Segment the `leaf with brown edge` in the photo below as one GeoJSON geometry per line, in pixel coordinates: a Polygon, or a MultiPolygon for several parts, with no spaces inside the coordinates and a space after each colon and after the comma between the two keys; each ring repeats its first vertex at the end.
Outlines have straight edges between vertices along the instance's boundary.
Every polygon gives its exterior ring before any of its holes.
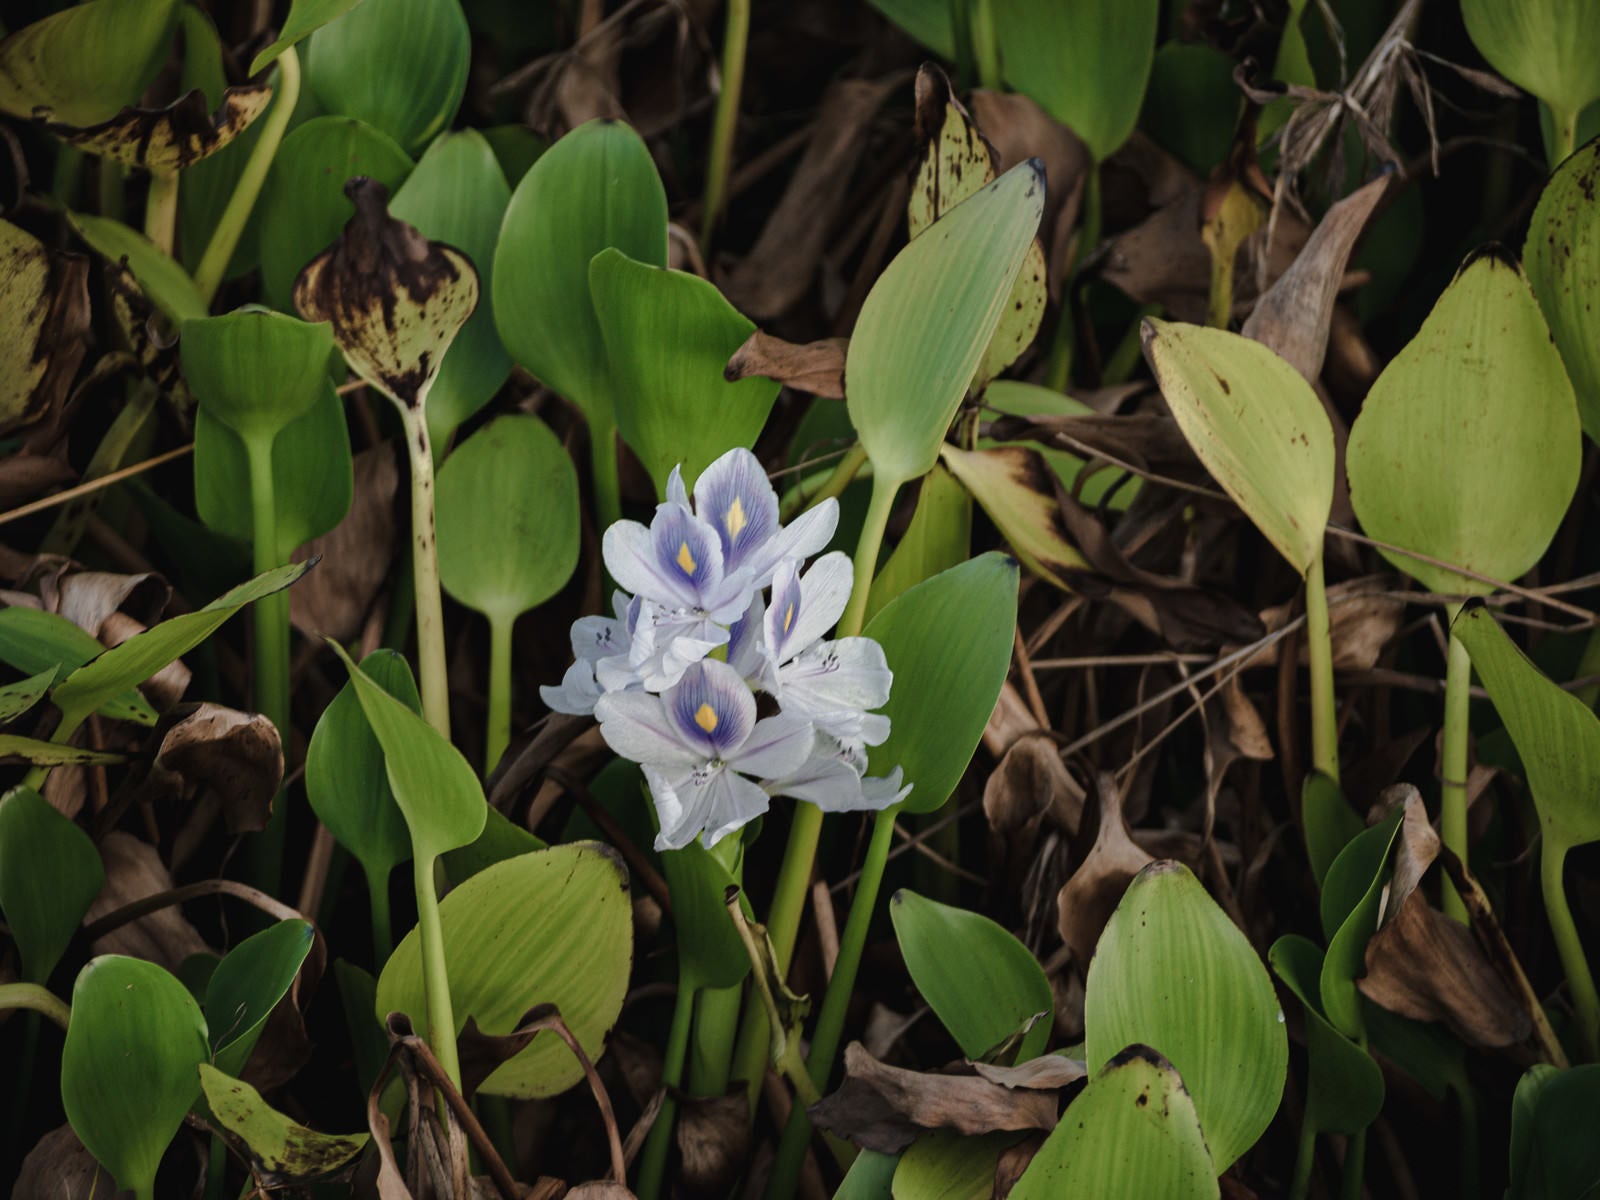
{"type": "Polygon", "coordinates": [[[727,382],[734,382],[754,376],[767,377],[802,392],[831,399],[844,399],[844,373],[848,338],[829,338],[805,344],[791,343],[757,328],[729,359],[722,374],[727,382]]]}
{"type": "Polygon", "coordinates": [[[54,253],[31,235],[7,222],[0,221],[0,346],[5,348],[7,368],[0,376],[0,435],[35,422],[63,404],[86,349],[90,315],[87,281],[89,259],[54,253]]]}
{"type": "Polygon", "coordinates": [[[991,450],[966,451],[946,442],[941,448],[941,458],[954,476],[965,486],[1004,535],[1020,560],[1034,573],[1061,588],[1071,590],[1065,571],[1089,569],[1089,564],[1067,538],[1055,492],[1055,481],[1040,453],[1023,447],[1004,447],[991,450]]]}
{"type": "Polygon", "coordinates": [[[107,121],[84,127],[49,122],[46,127],[60,139],[82,151],[128,165],[154,171],[173,171],[182,169],[224,148],[265,112],[272,99],[272,88],[263,83],[226,89],[220,106],[212,112],[201,89],[194,89],[163,108],[125,107],[107,121]]]}
{"type": "Polygon", "coordinates": [[[203,1062],[199,1068],[202,1090],[225,1142],[248,1162],[254,1181],[261,1189],[295,1187],[342,1172],[370,1141],[370,1134],[334,1135],[321,1133],[295,1122],[269,1105],[254,1087],[203,1062]]]}
{"type": "Polygon", "coordinates": [[[413,227],[388,215],[388,188],[369,178],[355,177],[343,189],[357,209],[338,240],[302,270],[294,285],[294,305],[307,320],[330,322],[336,340],[354,371],[404,408],[421,409],[447,349],[475,309],[479,298],[478,275],[470,260],[455,248],[427,239],[413,227]]]}
{"type": "Polygon", "coordinates": [[[1134,876],[1155,859],[1133,841],[1123,814],[1123,794],[1109,774],[1097,775],[1097,800],[1099,823],[1094,844],[1058,894],[1058,927],[1064,943],[1081,970],[1087,969],[1099,937],[1134,876]]]}

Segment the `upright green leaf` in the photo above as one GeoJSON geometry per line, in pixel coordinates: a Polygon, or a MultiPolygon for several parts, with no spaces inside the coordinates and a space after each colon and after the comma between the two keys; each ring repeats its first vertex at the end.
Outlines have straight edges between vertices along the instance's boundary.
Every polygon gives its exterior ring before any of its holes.
{"type": "MultiPolygon", "coordinates": [[[[0,609],[0,660],[31,675],[49,671],[52,684],[104,652],[105,648],[97,639],[61,615],[19,606],[0,609]]],[[[97,711],[110,719],[129,720],[145,726],[154,726],[159,716],[137,689],[129,687],[101,704],[97,711]]]]}
{"type": "Polygon", "coordinates": [[[21,978],[44,986],[105,880],[100,854],[86,833],[30,788],[17,787],[0,797],[0,908],[18,952],[21,978]]]}
{"type": "Polygon", "coordinates": [[[1373,1057],[1334,1028],[1321,1011],[1320,983],[1325,953],[1306,937],[1291,934],[1279,938],[1268,953],[1270,966],[1301,1003],[1304,1011],[1308,1061],[1304,1121],[1317,1131],[1356,1135],[1368,1126],[1380,1113],[1386,1091],[1382,1072],[1373,1057]]]}
{"type": "Polygon", "coordinates": [[[1323,1013],[1345,1037],[1358,1038],[1365,1033],[1363,1003],[1355,981],[1365,973],[1365,954],[1368,941],[1377,929],[1380,904],[1388,882],[1390,857],[1405,810],[1397,806],[1386,819],[1362,832],[1341,851],[1325,876],[1320,900],[1321,920],[1328,947],[1321,973],[1319,993],[1323,1013]]]}
{"type": "Polygon", "coordinates": [[[742,854],[742,839],[727,839],[713,850],[707,850],[697,840],[662,855],[662,866],[673,900],[673,919],[678,953],[682,961],[680,986],[698,988],[727,988],[737,986],[750,972],[752,962],[728,910],[725,897],[727,889],[736,884],[736,877],[725,861],[729,853],[742,854]]]}
{"type": "Polygon", "coordinates": [[[284,51],[295,45],[325,24],[338,18],[361,2],[361,0],[292,0],[288,15],[277,39],[258,53],[252,61],[249,70],[253,77],[282,55],[284,51]]]}
{"type": "Polygon", "coordinates": [[[257,440],[268,442],[289,424],[306,413],[329,391],[327,368],[334,349],[332,330],[326,323],[311,324],[290,316],[259,309],[243,309],[218,317],[185,322],[180,347],[185,378],[202,408],[248,443],[257,440]]]}
{"type": "Polygon", "coordinates": [[[1318,771],[1311,771],[1302,783],[1301,804],[1302,825],[1312,872],[1319,886],[1323,883],[1332,864],[1346,845],[1363,831],[1365,825],[1346,799],[1338,781],[1318,771]]]}
{"type": "Polygon", "coordinates": [[[903,1152],[894,1173],[891,1193],[894,1200],[988,1200],[994,1195],[997,1164],[1001,1154],[1019,1139],[1019,1134],[1004,1132],[965,1136],[950,1130],[936,1130],[924,1134],[903,1152]]]}
{"type": "Polygon", "coordinates": [[[1546,185],[1532,216],[1523,251],[1525,269],[1573,385],[1582,423],[1591,440],[1600,442],[1600,341],[1593,336],[1595,314],[1600,308],[1600,198],[1595,194],[1600,175],[1600,142],[1600,138],[1585,145],[1557,170],[1546,185]]]}
{"type": "Polygon", "coordinates": [[[205,993],[204,1012],[211,1041],[212,1061],[218,1069],[232,1075],[240,1075],[273,1009],[288,991],[312,947],[314,930],[305,920],[283,920],[239,942],[215,967],[205,993]]]}
{"type": "Polygon", "coordinates": [[[938,465],[923,478],[910,525],[873,581],[865,618],[869,622],[883,607],[911,587],[967,560],[970,551],[972,502],[968,492],[943,465],[938,465]]]}
{"type": "Polygon", "coordinates": [[[1474,44],[1493,67],[1513,83],[1541,99],[1570,121],[1600,95],[1600,58],[1590,51],[1600,43],[1600,8],[1588,0],[1461,0],[1462,16],[1474,44]]]}
{"type": "Polygon", "coordinates": [[[30,120],[43,108],[51,120],[73,126],[89,126],[107,120],[125,106],[136,103],[166,59],[178,15],[178,0],[94,0],[71,6],[13,32],[0,43],[0,112],[30,120]]]}
{"type": "Polygon", "coordinates": [[[255,1179],[290,1187],[311,1182],[344,1167],[366,1146],[371,1136],[364,1132],[351,1135],[325,1135],[301,1125],[269,1106],[254,1087],[207,1063],[199,1066],[200,1083],[213,1119],[231,1146],[249,1163],[255,1179]]]}
{"type": "Polygon", "coordinates": [[[1593,1194],[1600,1171],[1600,1141],[1594,1138],[1592,1116],[1600,1102],[1600,1064],[1589,1064],[1561,1070],[1540,1063],[1531,1068],[1518,1083],[1512,1105],[1510,1184],[1506,1200],[1576,1200],[1593,1194]]]}

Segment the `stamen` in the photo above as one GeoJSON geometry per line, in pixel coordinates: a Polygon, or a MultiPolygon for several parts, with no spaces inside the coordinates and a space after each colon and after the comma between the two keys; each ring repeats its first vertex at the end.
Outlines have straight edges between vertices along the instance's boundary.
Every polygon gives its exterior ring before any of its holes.
{"type": "Polygon", "coordinates": [[[680,549],[676,557],[676,562],[685,573],[692,576],[697,569],[697,564],[685,540],[680,545],[680,549]]]}
{"type": "Polygon", "coordinates": [[[715,731],[719,723],[719,719],[714,709],[707,703],[702,703],[694,715],[695,723],[707,733],[711,733],[715,731]]]}

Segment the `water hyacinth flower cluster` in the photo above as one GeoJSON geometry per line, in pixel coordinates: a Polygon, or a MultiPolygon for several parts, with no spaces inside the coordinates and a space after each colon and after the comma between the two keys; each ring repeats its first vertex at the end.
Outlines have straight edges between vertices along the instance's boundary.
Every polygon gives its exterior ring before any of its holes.
{"type": "Polygon", "coordinates": [[[826,639],[848,602],[853,574],[849,556],[833,551],[803,565],[830,541],[838,520],[837,502],[829,498],[785,526],[780,524],[778,498],[753,453],[737,448],[716,459],[696,481],[692,503],[677,468],[649,526],[622,519],[605,531],[602,548],[606,567],[617,584],[612,617],[581,617],[571,628],[574,661],[559,687],[541,687],[541,697],[556,712],[596,716],[611,750],[641,765],[660,820],[656,849],[679,849],[699,835],[707,847],[765,812],[772,796],[788,796],[830,811],[882,809],[905,797],[898,768],[885,778],[866,777],[866,749],[888,738],[889,719],[872,711],[887,702],[893,680],[881,647],[869,637],[826,639]]]}

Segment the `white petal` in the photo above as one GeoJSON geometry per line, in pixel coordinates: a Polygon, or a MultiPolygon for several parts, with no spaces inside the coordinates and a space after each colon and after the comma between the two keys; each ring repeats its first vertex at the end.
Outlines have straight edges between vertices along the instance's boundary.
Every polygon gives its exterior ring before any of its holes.
{"type": "Polygon", "coordinates": [[[707,789],[711,793],[707,807],[708,814],[701,842],[708,850],[725,836],[765,813],[769,807],[769,795],[753,782],[731,771],[719,771],[707,789]]]}
{"type": "Polygon", "coordinates": [[[903,776],[902,768],[896,766],[887,777],[867,777],[862,780],[863,807],[879,811],[901,801],[912,792],[914,784],[902,784],[903,776]]]}
{"type": "Polygon", "coordinates": [[[787,662],[816,643],[836,624],[846,607],[853,583],[853,572],[850,557],[842,552],[832,552],[821,557],[797,581],[793,574],[798,560],[786,559],[776,567],[773,579],[773,603],[766,619],[767,639],[777,663],[787,662]]]}
{"type": "Polygon", "coordinates": [[[695,802],[704,799],[704,789],[693,788],[694,772],[681,770],[665,771],[646,765],[643,771],[656,810],[659,828],[653,847],[658,851],[681,848],[694,839],[705,825],[706,814],[695,806],[695,802]]]}
{"type": "Polygon", "coordinates": [[[744,563],[754,574],[758,586],[766,586],[778,562],[784,558],[805,559],[821,551],[832,538],[838,523],[838,505],[835,499],[829,498],[798,517],[745,559],[744,563]]]}
{"type": "Polygon", "coordinates": [[[699,761],[698,757],[676,737],[664,705],[659,697],[643,692],[619,692],[604,695],[596,702],[594,712],[599,721],[602,736],[613,751],[623,757],[645,765],[687,767],[699,761]]]}
{"type": "Polygon", "coordinates": [[[616,582],[626,590],[664,604],[686,606],[694,605],[696,598],[694,590],[683,578],[657,569],[657,558],[650,530],[635,521],[621,520],[611,524],[602,537],[602,553],[606,568],[616,582]]]}
{"type": "Polygon", "coordinates": [[[845,758],[834,752],[814,753],[798,771],[781,779],[767,781],[765,785],[770,794],[787,796],[808,802],[828,812],[851,811],[862,807],[861,777],[845,758]]]}
{"type": "Polygon", "coordinates": [[[893,679],[881,647],[873,638],[851,637],[818,645],[779,670],[779,699],[783,707],[810,716],[845,710],[865,710],[877,708],[887,702],[893,679]]]}
{"type": "Polygon", "coordinates": [[[626,627],[623,621],[599,616],[586,616],[575,621],[571,628],[570,635],[573,657],[591,662],[620,653],[626,653],[629,643],[626,627]]]}
{"type": "Polygon", "coordinates": [[[592,713],[596,702],[602,693],[597,685],[594,664],[581,659],[569,666],[559,687],[542,685],[539,690],[542,701],[553,711],[571,715],[588,715],[592,713]]]}
{"type": "Polygon", "coordinates": [[[688,495],[682,477],[681,463],[671,469],[668,482],[666,502],[677,505],[686,509],[690,507],[688,495]]]}
{"type": "Polygon", "coordinates": [[[798,770],[810,754],[815,740],[814,728],[809,721],[788,712],[757,721],[749,736],[736,753],[728,757],[728,761],[737,769],[759,777],[782,777],[798,770]]]}

